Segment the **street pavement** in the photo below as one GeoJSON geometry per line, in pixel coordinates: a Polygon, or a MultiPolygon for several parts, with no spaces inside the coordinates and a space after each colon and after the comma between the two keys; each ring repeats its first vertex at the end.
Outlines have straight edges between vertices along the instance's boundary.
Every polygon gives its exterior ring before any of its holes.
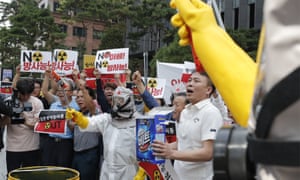
{"type": "MultiPolygon", "coordinates": [[[[6,157],[5,148],[3,148],[0,153],[0,180],[6,180],[7,169],[6,166],[6,157]]],[[[6,141],[6,131],[5,131],[3,139],[4,140],[4,144],[7,144],[5,143],[6,141]]]]}

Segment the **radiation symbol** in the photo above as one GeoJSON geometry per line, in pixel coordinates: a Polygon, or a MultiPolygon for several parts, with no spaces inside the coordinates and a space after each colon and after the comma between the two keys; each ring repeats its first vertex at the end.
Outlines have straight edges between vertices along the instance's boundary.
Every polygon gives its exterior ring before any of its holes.
{"type": "Polygon", "coordinates": [[[67,59],[67,53],[66,52],[62,50],[63,51],[59,51],[57,55],[57,59],[60,61],[66,61],[67,59]]]}
{"type": "Polygon", "coordinates": [[[148,82],[148,87],[153,88],[157,87],[157,81],[154,79],[150,79],[148,82]]]}
{"type": "Polygon", "coordinates": [[[45,125],[45,129],[49,129],[51,126],[50,122],[47,122],[45,125]]]}
{"type": "Polygon", "coordinates": [[[108,61],[106,60],[105,59],[102,63],[102,67],[107,68],[108,65],[108,61]]]}
{"type": "Polygon", "coordinates": [[[33,53],[32,59],[37,62],[38,62],[42,61],[43,57],[41,53],[42,52],[37,51],[33,53]]]}
{"type": "Polygon", "coordinates": [[[159,170],[155,170],[154,173],[154,180],[160,180],[160,174],[159,170]]]}

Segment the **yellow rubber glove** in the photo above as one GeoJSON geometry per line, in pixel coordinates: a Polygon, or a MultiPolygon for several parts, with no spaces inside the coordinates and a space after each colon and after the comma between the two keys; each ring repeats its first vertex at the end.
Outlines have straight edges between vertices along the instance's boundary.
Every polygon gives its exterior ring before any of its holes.
{"type": "Polygon", "coordinates": [[[65,116],[67,120],[71,120],[75,122],[79,127],[84,129],[85,128],[88,126],[89,121],[82,113],[70,108],[69,107],[66,111],[66,115],[65,116]]]}
{"type": "Polygon", "coordinates": [[[200,59],[201,63],[205,70],[207,72],[226,103],[237,123],[246,128],[250,112],[254,89],[257,66],[253,60],[237,45],[234,42],[226,32],[221,28],[217,24],[211,7],[199,0],[171,0],[170,6],[177,9],[179,12],[172,17],[171,22],[174,26],[180,28],[178,32],[181,39],[179,43],[181,45],[186,45],[190,44],[200,59]]]}
{"type": "Polygon", "coordinates": [[[146,176],[146,174],[143,168],[139,167],[138,171],[135,176],[133,180],[144,180],[146,176]]]}

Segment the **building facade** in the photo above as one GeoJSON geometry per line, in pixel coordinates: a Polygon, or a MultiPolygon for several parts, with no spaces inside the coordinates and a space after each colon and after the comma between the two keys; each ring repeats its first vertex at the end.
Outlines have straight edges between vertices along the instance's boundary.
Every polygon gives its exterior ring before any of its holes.
{"type": "MultiPolygon", "coordinates": [[[[61,30],[67,34],[64,44],[68,49],[77,50],[81,50],[80,46],[84,45],[84,52],[79,53],[91,54],[95,54],[98,49],[101,42],[101,36],[105,26],[103,22],[99,21],[85,19],[84,22],[79,22],[67,23],[63,20],[61,15],[56,11],[59,7],[59,0],[39,0],[39,8],[49,8],[53,12],[53,16],[56,23],[60,26],[61,30]]],[[[225,27],[229,29],[260,29],[262,22],[262,18],[263,4],[264,0],[214,0],[217,5],[220,15],[223,21],[225,27]]],[[[130,49],[130,55],[135,56],[141,58],[146,51],[151,55],[155,54],[156,51],[165,45],[162,40],[164,36],[163,32],[159,30],[155,30],[154,26],[155,33],[149,33],[145,35],[140,39],[136,43],[136,47],[130,49]]],[[[127,23],[127,32],[133,32],[136,30],[127,23]]],[[[125,42],[124,47],[132,47],[130,40],[126,39],[125,42]]],[[[166,26],[170,26],[169,22],[165,22],[166,26]]],[[[206,0],[211,3],[213,0],[206,0]]]]}
{"type": "Polygon", "coordinates": [[[67,36],[66,37],[63,45],[68,49],[73,50],[79,51],[79,53],[83,54],[96,54],[96,52],[99,48],[99,46],[101,42],[101,38],[104,28],[104,23],[100,21],[88,19],[86,19],[81,22],[67,22],[63,19],[61,14],[57,12],[57,11],[59,7],[59,0],[43,0],[39,1],[39,8],[49,8],[54,18],[55,23],[58,24],[62,32],[65,32],[67,36]]]}
{"type": "Polygon", "coordinates": [[[224,23],[225,27],[231,29],[260,29],[262,24],[263,10],[263,6],[264,0],[216,0],[216,2],[219,8],[220,13],[224,23]]]}

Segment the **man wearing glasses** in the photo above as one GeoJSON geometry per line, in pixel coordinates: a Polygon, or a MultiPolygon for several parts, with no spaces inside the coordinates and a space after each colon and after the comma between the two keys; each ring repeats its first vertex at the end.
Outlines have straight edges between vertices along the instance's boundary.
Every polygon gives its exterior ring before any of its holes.
{"type": "MultiPolygon", "coordinates": [[[[41,150],[42,152],[42,165],[60,166],[67,167],[71,167],[73,156],[73,134],[72,129],[73,131],[74,125],[71,121],[68,121],[68,127],[65,135],[50,134],[43,139],[41,150]]],[[[45,76],[42,87],[42,91],[47,98],[49,102],[49,98],[50,100],[54,101],[50,106],[50,110],[63,110],[69,107],[79,110],[79,106],[77,104],[75,100],[72,96],[75,88],[74,82],[70,79],[65,78],[63,79],[64,85],[63,87],[57,84],[56,96],[51,93],[48,89],[49,81],[51,77],[51,71],[45,71],[45,76]]]]}

